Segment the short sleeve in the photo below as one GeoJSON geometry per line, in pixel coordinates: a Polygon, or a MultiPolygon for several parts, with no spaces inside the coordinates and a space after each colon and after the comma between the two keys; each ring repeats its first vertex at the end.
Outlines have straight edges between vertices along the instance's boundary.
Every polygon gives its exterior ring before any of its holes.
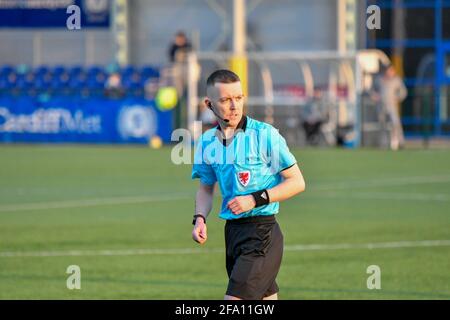
{"type": "Polygon", "coordinates": [[[270,134],[268,149],[269,153],[270,164],[272,169],[274,173],[278,173],[293,166],[297,162],[295,157],[290,151],[285,139],[274,127],[271,127],[270,134]]]}
{"type": "Polygon", "coordinates": [[[216,175],[211,165],[205,161],[203,156],[204,144],[202,139],[200,138],[195,151],[194,158],[194,162],[192,170],[191,178],[194,179],[199,178],[202,184],[213,185],[217,180],[216,175]]]}

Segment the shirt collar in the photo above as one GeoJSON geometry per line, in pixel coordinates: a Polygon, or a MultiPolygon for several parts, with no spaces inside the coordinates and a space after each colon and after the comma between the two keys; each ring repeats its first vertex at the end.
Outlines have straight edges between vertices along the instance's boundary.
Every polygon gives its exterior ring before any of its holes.
{"type": "MultiPolygon", "coordinates": [[[[236,128],[236,130],[242,129],[245,132],[247,124],[247,116],[243,115],[241,119],[236,128]]],[[[218,124],[216,128],[220,131],[222,131],[221,126],[220,128],[220,124],[218,124]]]]}
{"type": "Polygon", "coordinates": [[[221,132],[219,134],[216,130],[216,135],[217,137],[222,143],[225,147],[229,145],[233,139],[236,134],[241,130],[244,132],[245,132],[247,124],[247,116],[243,115],[235,130],[234,136],[228,139],[223,139],[222,131],[220,125],[217,125],[217,130],[221,132]]]}

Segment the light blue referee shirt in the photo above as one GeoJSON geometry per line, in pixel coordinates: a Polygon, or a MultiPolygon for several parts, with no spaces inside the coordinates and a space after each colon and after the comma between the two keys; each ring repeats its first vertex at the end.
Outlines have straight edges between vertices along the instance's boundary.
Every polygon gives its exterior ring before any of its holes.
{"type": "Polygon", "coordinates": [[[285,140],[274,127],[266,123],[255,120],[244,115],[233,138],[226,141],[222,140],[220,128],[219,126],[204,132],[197,142],[192,173],[192,179],[199,178],[203,184],[212,185],[217,181],[220,187],[223,200],[219,217],[226,220],[255,216],[271,215],[279,213],[279,202],[273,202],[268,204],[237,215],[233,214],[227,207],[227,203],[236,196],[245,195],[263,189],[269,189],[279,184],[282,179],[280,172],[294,165],[296,160],[289,150],[285,140]]]}

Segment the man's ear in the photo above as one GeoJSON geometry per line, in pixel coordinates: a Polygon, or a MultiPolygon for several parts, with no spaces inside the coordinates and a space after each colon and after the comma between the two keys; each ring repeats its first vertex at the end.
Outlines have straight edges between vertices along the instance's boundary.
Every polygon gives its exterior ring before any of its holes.
{"type": "Polygon", "coordinates": [[[211,101],[210,100],[206,98],[204,101],[205,105],[210,109],[212,109],[211,101]]]}

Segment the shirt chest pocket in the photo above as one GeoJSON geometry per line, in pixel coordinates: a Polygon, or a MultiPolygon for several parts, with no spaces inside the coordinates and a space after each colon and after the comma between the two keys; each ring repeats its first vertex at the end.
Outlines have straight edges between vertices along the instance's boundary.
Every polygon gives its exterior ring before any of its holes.
{"type": "Polygon", "coordinates": [[[238,163],[240,162],[234,164],[235,180],[235,184],[239,192],[245,193],[247,190],[254,189],[258,189],[258,181],[260,181],[260,176],[263,171],[265,164],[259,159],[251,159],[243,163],[238,163]]]}

